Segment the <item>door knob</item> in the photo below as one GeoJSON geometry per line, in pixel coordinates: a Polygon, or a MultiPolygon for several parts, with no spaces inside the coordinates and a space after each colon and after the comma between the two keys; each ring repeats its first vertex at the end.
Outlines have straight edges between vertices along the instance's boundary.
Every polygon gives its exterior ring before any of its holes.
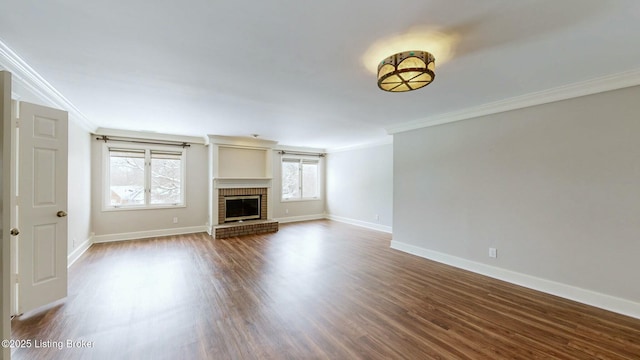
{"type": "Polygon", "coordinates": [[[19,235],[19,229],[15,228],[12,228],[10,231],[10,235],[15,236],[19,235]]]}
{"type": "Polygon", "coordinates": [[[66,217],[67,215],[68,214],[64,211],[61,210],[56,213],[57,217],[66,217]]]}

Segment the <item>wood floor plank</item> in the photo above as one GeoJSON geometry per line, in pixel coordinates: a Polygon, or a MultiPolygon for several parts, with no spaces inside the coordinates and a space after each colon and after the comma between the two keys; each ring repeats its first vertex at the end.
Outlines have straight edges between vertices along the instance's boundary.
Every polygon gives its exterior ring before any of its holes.
{"type": "Polygon", "coordinates": [[[69,271],[69,295],[65,300],[13,320],[13,338],[41,342],[91,341],[94,346],[83,348],[36,347],[13,349],[13,359],[436,359],[640,359],[640,320],[623,316],[458,269],[390,249],[390,235],[331,221],[282,224],[278,233],[215,240],[203,233],[94,245],[69,271]]]}

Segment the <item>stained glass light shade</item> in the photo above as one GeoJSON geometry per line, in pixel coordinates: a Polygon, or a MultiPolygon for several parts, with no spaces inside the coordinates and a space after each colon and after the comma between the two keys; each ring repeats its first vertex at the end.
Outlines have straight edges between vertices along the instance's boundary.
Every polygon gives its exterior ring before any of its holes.
{"type": "Polygon", "coordinates": [[[435,58],[431,53],[424,51],[407,51],[392,55],[381,62],[378,67],[378,87],[384,91],[395,92],[404,92],[418,89],[423,87],[432,82],[435,76],[435,58]]]}

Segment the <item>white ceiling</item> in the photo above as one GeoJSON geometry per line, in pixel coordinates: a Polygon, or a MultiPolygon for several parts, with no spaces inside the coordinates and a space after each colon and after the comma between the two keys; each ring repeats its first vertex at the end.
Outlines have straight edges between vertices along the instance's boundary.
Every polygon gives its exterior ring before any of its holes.
{"type": "Polygon", "coordinates": [[[247,136],[254,133],[287,145],[333,148],[385,140],[387,127],[509,98],[640,68],[640,0],[398,0],[392,1],[370,0],[263,0],[259,1],[201,0],[164,1],[138,0],[48,0],[3,0],[0,15],[0,39],[80,110],[97,127],[149,131],[198,136],[209,134],[247,136]],[[437,64],[435,81],[425,88],[409,93],[386,93],[377,88],[374,76],[363,63],[363,54],[379,41],[407,33],[418,27],[428,27],[459,40],[452,46],[452,58],[444,64],[437,64]]]}

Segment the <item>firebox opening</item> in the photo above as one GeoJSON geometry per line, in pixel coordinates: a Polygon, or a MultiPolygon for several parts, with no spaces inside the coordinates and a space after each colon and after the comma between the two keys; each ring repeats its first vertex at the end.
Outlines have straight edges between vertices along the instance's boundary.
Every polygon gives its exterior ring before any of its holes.
{"type": "Polygon", "coordinates": [[[261,218],[260,210],[261,206],[260,207],[261,195],[250,195],[248,196],[225,196],[225,222],[241,221],[261,218]]]}

